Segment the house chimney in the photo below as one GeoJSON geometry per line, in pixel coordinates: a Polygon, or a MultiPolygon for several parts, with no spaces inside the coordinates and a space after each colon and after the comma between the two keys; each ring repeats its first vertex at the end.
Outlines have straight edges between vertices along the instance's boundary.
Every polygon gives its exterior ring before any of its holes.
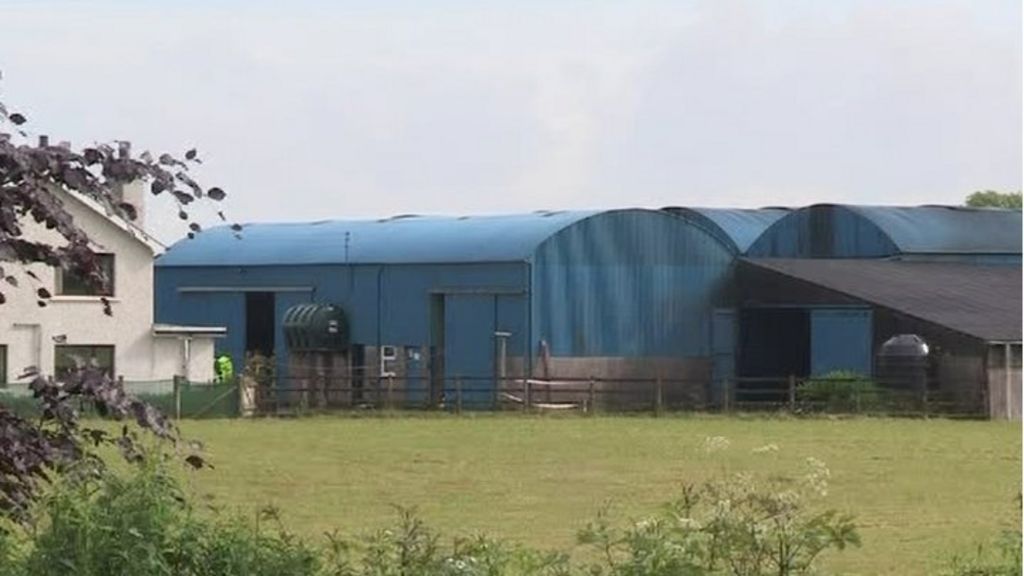
{"type": "Polygon", "coordinates": [[[47,135],[39,135],[38,140],[38,147],[41,148],[45,148],[49,146],[49,139],[47,135]]]}
{"type": "MultiPolygon", "coordinates": [[[[129,183],[116,184],[113,188],[114,193],[118,197],[120,201],[130,204],[135,208],[137,214],[136,218],[132,223],[140,228],[144,226],[146,187],[144,180],[139,179],[129,183]]],[[[124,141],[118,142],[118,157],[123,160],[128,160],[131,156],[131,146],[130,142],[124,141]]]]}

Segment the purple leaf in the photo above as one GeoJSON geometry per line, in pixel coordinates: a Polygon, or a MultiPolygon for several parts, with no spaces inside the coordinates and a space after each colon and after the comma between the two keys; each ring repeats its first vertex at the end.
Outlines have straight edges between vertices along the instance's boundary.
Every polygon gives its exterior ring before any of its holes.
{"type": "Polygon", "coordinates": [[[212,187],[207,192],[207,196],[213,200],[217,201],[221,201],[226,197],[226,193],[222,189],[218,187],[212,187]]]}

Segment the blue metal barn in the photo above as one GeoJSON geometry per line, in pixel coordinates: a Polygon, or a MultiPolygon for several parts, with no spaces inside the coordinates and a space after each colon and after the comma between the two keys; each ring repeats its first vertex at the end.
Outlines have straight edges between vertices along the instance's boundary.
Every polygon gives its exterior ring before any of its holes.
{"type": "MultiPolygon", "coordinates": [[[[935,352],[936,372],[982,374],[990,344],[1019,343],[1021,239],[1021,211],[943,206],[895,207],[820,204],[792,211],[771,225],[747,250],[738,277],[740,315],[738,372],[741,377],[774,377],[820,375],[841,369],[866,374],[877,373],[876,358],[882,343],[903,332],[928,336],[935,352]],[[1016,330],[1006,330],[997,319],[1001,316],[1015,319],[1016,330]]],[[[961,375],[956,385],[949,376],[943,386],[977,391],[983,388],[961,375]]]]}
{"type": "Polygon", "coordinates": [[[451,382],[456,376],[483,384],[476,401],[487,404],[496,376],[648,378],[657,376],[691,380],[703,393],[715,370],[731,370],[735,336],[732,285],[737,256],[780,212],[760,219],[751,211],[688,211],[684,214],[627,208],[623,210],[547,212],[506,216],[442,217],[402,216],[378,220],[246,225],[237,237],[228,227],[212,229],[172,246],[156,263],[156,315],[158,321],[227,326],[229,332],[220,346],[239,363],[250,349],[275,354],[280,372],[287,372],[281,322],[285,311],[298,303],[317,302],[338,305],[347,314],[351,341],[372,371],[378,364],[368,359],[386,346],[399,350],[407,374],[420,373],[451,382]]]}

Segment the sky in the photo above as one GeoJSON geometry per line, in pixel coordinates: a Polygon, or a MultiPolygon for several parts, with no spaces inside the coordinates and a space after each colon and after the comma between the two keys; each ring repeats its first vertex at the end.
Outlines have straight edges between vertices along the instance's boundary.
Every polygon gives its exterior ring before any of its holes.
{"type": "MultiPolygon", "coordinates": [[[[437,0],[433,1],[112,1],[0,0],[0,100],[29,117],[32,131],[77,145],[129,139],[135,150],[182,152],[196,146],[204,162],[195,176],[227,190],[226,213],[239,222],[378,217],[399,214],[473,214],[583,208],[690,206],[795,206],[821,202],[884,204],[960,203],[974,189],[1020,190],[1022,184],[1021,2],[1006,0],[910,0],[502,1],[437,0]]],[[[185,233],[164,197],[149,202],[147,224],[165,242],[185,233]]]]}

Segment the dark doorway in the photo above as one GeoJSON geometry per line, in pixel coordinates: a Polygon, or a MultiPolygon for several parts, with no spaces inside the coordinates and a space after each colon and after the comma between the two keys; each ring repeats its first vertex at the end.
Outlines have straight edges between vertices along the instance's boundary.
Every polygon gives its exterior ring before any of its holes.
{"type": "Polygon", "coordinates": [[[744,378],[786,378],[791,375],[799,377],[808,376],[810,368],[810,315],[806,309],[792,308],[751,308],[742,310],[740,316],[739,377],[744,378]]]}
{"type": "Polygon", "coordinates": [[[257,353],[268,358],[273,356],[275,347],[275,294],[271,292],[247,292],[246,297],[246,338],[245,345],[246,353],[257,353]]]}

